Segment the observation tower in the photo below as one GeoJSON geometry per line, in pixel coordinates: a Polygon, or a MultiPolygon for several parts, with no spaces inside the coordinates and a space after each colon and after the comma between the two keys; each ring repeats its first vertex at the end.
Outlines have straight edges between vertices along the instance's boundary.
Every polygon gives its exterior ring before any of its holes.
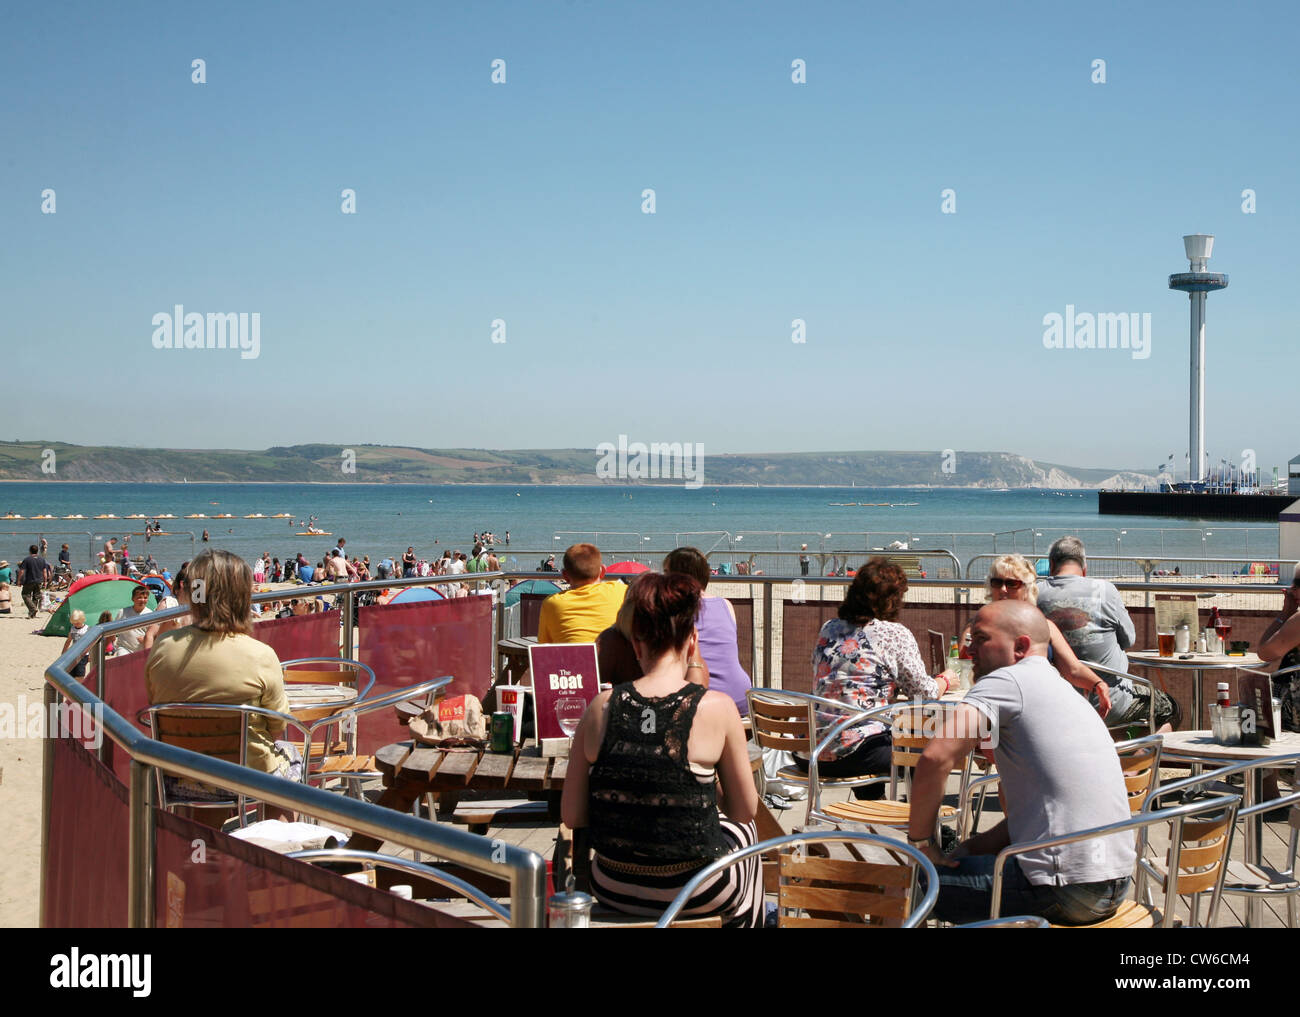
{"type": "Polygon", "coordinates": [[[1190,263],[1190,270],[1169,276],[1169,288],[1187,292],[1190,300],[1190,396],[1189,419],[1189,485],[1204,483],[1206,473],[1204,396],[1205,392],[1205,319],[1207,293],[1228,287],[1228,275],[1206,271],[1206,264],[1212,252],[1214,235],[1194,234],[1183,237],[1186,255],[1190,263]]]}

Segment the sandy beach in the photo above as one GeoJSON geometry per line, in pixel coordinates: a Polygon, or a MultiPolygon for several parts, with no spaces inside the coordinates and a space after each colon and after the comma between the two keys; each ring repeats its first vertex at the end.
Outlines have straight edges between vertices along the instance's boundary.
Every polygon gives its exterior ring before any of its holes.
{"type": "Polygon", "coordinates": [[[4,816],[8,833],[7,864],[0,866],[0,927],[36,927],[39,923],[40,821],[41,814],[42,740],[26,737],[26,709],[19,706],[42,703],[45,668],[54,660],[63,644],[63,639],[32,634],[45,622],[46,614],[29,621],[20,600],[16,598],[14,614],[0,617],[0,657],[6,664],[0,672],[0,702],[15,709],[15,737],[0,737],[0,813],[4,816]]]}

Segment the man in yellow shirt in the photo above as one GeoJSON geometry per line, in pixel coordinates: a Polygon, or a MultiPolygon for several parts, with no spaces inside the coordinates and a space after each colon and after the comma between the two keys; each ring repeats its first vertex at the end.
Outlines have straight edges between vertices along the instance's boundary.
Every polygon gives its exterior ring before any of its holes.
{"type": "Polygon", "coordinates": [[[542,603],[539,624],[538,643],[594,643],[599,634],[614,623],[623,601],[626,588],[622,582],[603,582],[605,574],[600,551],[594,544],[583,543],[570,546],[564,554],[562,576],[570,586],[569,590],[553,595],[542,603]]]}

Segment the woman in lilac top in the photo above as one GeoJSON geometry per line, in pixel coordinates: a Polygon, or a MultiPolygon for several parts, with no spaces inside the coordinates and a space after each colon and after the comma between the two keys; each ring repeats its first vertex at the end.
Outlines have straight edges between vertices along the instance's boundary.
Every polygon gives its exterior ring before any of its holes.
{"type": "MultiPolygon", "coordinates": [[[[709,674],[709,689],[727,694],[735,703],[742,716],[747,715],[748,707],[746,695],[753,682],[741,665],[738,655],[738,632],[733,608],[724,597],[705,595],[701,599],[696,621],[700,656],[707,666],[709,674]]],[[[695,578],[702,590],[707,588],[710,577],[710,570],[706,557],[694,547],[683,547],[670,552],[663,561],[664,574],[679,573],[695,578]]]]}

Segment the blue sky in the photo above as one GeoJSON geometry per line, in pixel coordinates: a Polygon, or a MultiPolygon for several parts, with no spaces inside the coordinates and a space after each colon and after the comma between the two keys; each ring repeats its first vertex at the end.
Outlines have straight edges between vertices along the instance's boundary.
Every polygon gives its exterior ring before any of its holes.
{"type": "Polygon", "coordinates": [[[0,277],[0,334],[11,393],[46,387],[50,411],[10,398],[4,437],[112,444],[253,448],[310,441],[401,443],[433,447],[591,447],[627,433],[633,440],[702,442],[708,452],[885,448],[1006,450],[1066,464],[1150,468],[1187,445],[1188,300],[1166,288],[1168,274],[1186,269],[1182,234],[1215,233],[1214,268],[1233,281],[1209,301],[1208,447],[1216,460],[1252,447],[1265,468],[1300,452],[1300,430],[1291,425],[1297,375],[1294,263],[1300,69],[1293,48],[1300,17],[1294,4],[1093,4],[1084,12],[1038,4],[573,3],[410,4],[44,5],[0,11],[0,277]],[[152,317],[179,303],[196,312],[259,312],[261,355],[153,348],[152,317]],[[1119,350],[1045,350],[1043,315],[1078,311],[1152,313],[1151,358],[1119,350]],[[149,403],[159,412],[105,414],[55,394],[97,392],[149,403]],[[356,215],[340,212],[344,187],[356,190],[356,215]],[[43,189],[56,190],[56,214],[41,214],[43,189]],[[206,60],[206,84],[192,83],[191,60],[206,60]],[[791,82],[792,60],[806,60],[806,84],[791,82]],[[655,189],[656,214],[642,213],[642,189],[655,189]],[[944,188],[956,191],[956,214],[940,211],[944,188]],[[807,342],[791,342],[793,319],[806,321],[807,342]],[[506,83],[492,83],[492,60],[506,61],[506,83]],[[492,343],[492,320],[506,321],[506,342],[492,343]],[[1256,191],[1256,213],[1242,213],[1244,189],[1256,191]],[[1093,60],[1105,60],[1105,84],[1093,83],[1093,60]]]}

